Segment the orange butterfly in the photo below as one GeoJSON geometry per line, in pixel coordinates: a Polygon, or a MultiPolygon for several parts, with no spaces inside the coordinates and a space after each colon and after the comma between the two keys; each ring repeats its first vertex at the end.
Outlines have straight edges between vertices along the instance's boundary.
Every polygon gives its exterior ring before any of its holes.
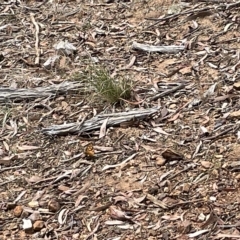
{"type": "Polygon", "coordinates": [[[87,157],[91,158],[95,157],[95,151],[92,143],[91,143],[86,146],[88,147],[86,147],[84,152],[87,157]]]}

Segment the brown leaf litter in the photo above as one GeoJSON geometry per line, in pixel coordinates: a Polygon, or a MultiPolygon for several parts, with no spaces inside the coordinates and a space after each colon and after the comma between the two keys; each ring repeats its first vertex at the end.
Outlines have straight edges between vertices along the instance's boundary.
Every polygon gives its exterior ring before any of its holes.
{"type": "Polygon", "coordinates": [[[236,1],[173,1],[169,0],[127,1],[26,1],[4,1],[0,5],[1,24],[0,29],[1,62],[0,115],[2,120],[0,126],[0,210],[0,239],[181,239],[240,239],[239,183],[240,179],[239,149],[239,81],[239,37],[238,24],[240,3],[236,1]],[[125,77],[133,82],[131,99],[110,105],[81,79],[92,64],[98,64],[106,68],[114,79],[125,77]]]}

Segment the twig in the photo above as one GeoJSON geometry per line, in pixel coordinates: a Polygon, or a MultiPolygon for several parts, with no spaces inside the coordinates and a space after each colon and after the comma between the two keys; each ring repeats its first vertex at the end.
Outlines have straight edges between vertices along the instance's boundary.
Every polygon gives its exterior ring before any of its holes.
{"type": "Polygon", "coordinates": [[[10,167],[8,167],[0,169],[0,173],[1,173],[8,170],[20,168],[26,165],[30,160],[27,160],[26,162],[21,165],[10,167]]]}
{"type": "Polygon", "coordinates": [[[40,8],[41,6],[48,2],[48,0],[44,0],[44,1],[36,6],[36,8],[40,8]]]}
{"type": "Polygon", "coordinates": [[[121,167],[126,163],[135,157],[138,153],[135,153],[133,154],[122,162],[118,164],[111,165],[107,165],[103,167],[102,171],[104,171],[111,168],[115,168],[121,166],[121,167]]]}
{"type": "Polygon", "coordinates": [[[64,163],[80,158],[83,154],[84,153],[81,153],[76,155],[71,158],[64,160],[59,160],[63,163],[64,163]]]}
{"type": "Polygon", "coordinates": [[[39,65],[40,60],[40,56],[39,41],[39,27],[37,23],[34,18],[34,14],[32,13],[30,13],[30,16],[31,20],[33,23],[36,29],[35,34],[36,39],[35,42],[35,49],[36,53],[35,64],[38,65],[39,65]]]}
{"type": "Polygon", "coordinates": [[[170,180],[173,179],[180,174],[184,172],[189,170],[190,169],[194,167],[191,165],[186,167],[182,170],[181,170],[173,175],[167,178],[170,180]]]}
{"type": "Polygon", "coordinates": [[[164,209],[168,209],[168,205],[161,201],[156,198],[150,194],[146,194],[146,198],[155,204],[159,206],[164,209]]]}
{"type": "Polygon", "coordinates": [[[217,4],[222,3],[226,3],[232,1],[230,0],[198,0],[198,2],[202,2],[211,3],[209,2],[214,3],[219,3],[217,4]]]}
{"type": "Polygon", "coordinates": [[[197,199],[195,200],[182,202],[174,204],[169,206],[169,209],[173,209],[173,208],[187,204],[198,202],[199,204],[199,202],[203,202],[205,201],[201,199],[197,199]]]}
{"type": "Polygon", "coordinates": [[[171,89],[165,91],[161,93],[157,94],[154,96],[149,98],[148,100],[150,101],[154,101],[171,93],[177,92],[176,91],[184,88],[186,86],[183,84],[181,84],[171,89]]]}
{"type": "Polygon", "coordinates": [[[213,140],[231,131],[232,130],[237,130],[240,126],[240,125],[236,125],[238,126],[229,127],[229,128],[224,130],[218,134],[217,135],[205,138],[202,139],[204,140],[213,140]]]}
{"type": "Polygon", "coordinates": [[[8,183],[18,180],[19,179],[13,179],[11,180],[10,180],[3,182],[0,183],[0,186],[2,186],[8,183]]]}
{"type": "MultiPolygon", "coordinates": [[[[194,13],[199,12],[210,10],[211,10],[215,9],[214,5],[213,7],[205,7],[200,9],[190,10],[184,11],[179,13],[164,17],[159,19],[160,18],[144,18],[147,20],[158,21],[154,23],[147,27],[149,28],[154,26],[160,23],[160,22],[176,18],[183,15],[190,14],[194,13]]],[[[223,5],[220,5],[216,8],[223,8],[221,7],[227,8],[223,5]]]]}
{"type": "Polygon", "coordinates": [[[94,235],[95,232],[97,232],[100,225],[99,221],[96,226],[92,231],[85,239],[85,240],[89,239],[92,235],[94,235]]]}
{"type": "Polygon", "coordinates": [[[240,5],[240,1],[237,2],[229,4],[227,4],[226,9],[227,10],[234,7],[238,7],[240,5]]]}
{"type": "Polygon", "coordinates": [[[153,52],[170,53],[177,53],[184,50],[185,48],[185,46],[179,46],[175,45],[169,46],[157,46],[142,44],[138,43],[134,41],[131,48],[141,50],[149,52],[153,52]]]}

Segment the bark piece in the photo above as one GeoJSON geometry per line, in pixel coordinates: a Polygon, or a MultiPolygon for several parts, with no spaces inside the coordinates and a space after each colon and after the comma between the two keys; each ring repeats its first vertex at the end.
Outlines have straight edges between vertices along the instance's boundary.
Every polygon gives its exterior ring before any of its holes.
{"type": "Polygon", "coordinates": [[[53,97],[57,94],[61,94],[66,92],[70,90],[76,90],[83,86],[83,84],[82,83],[78,83],[70,82],[66,81],[59,84],[53,85],[46,87],[39,87],[31,89],[23,89],[25,88],[20,89],[4,88],[0,88],[0,103],[3,102],[11,101],[16,100],[21,100],[37,98],[53,97]]]}
{"type": "Polygon", "coordinates": [[[170,46],[157,46],[142,44],[138,43],[134,41],[131,48],[141,50],[149,52],[153,52],[170,53],[177,53],[184,50],[186,48],[183,46],[178,46],[174,45],[170,46]]]}
{"type": "Polygon", "coordinates": [[[107,118],[108,118],[108,123],[107,121],[106,127],[118,125],[118,124],[129,121],[133,119],[138,120],[143,119],[157,112],[159,110],[156,108],[148,108],[150,109],[135,110],[127,112],[114,113],[106,114],[100,114],[80,124],[78,123],[71,123],[59,125],[53,125],[49,127],[42,129],[42,133],[49,135],[54,135],[75,134],[81,134],[81,133],[99,129],[107,118]]]}

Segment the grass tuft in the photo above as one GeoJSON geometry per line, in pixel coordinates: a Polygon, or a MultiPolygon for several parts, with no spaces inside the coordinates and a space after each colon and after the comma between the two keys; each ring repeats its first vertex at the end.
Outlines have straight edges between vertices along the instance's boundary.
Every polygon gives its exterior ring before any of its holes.
{"type": "Polygon", "coordinates": [[[94,88],[95,92],[99,95],[105,100],[112,104],[116,103],[120,103],[123,100],[127,100],[131,98],[132,82],[131,80],[122,77],[118,77],[114,78],[110,76],[110,74],[106,69],[101,66],[97,66],[96,65],[92,66],[88,66],[87,70],[81,73],[76,73],[71,76],[71,79],[77,81],[81,81],[86,83],[86,93],[89,94],[91,90],[91,88],[94,88]]]}
{"type": "Polygon", "coordinates": [[[107,70],[103,68],[98,68],[94,67],[91,71],[90,84],[96,89],[97,93],[103,97],[106,100],[111,103],[117,103],[121,101],[121,99],[126,99],[124,100],[130,99],[131,95],[131,90],[132,86],[131,81],[128,81],[122,77],[118,77],[117,79],[112,78],[107,70]]]}

